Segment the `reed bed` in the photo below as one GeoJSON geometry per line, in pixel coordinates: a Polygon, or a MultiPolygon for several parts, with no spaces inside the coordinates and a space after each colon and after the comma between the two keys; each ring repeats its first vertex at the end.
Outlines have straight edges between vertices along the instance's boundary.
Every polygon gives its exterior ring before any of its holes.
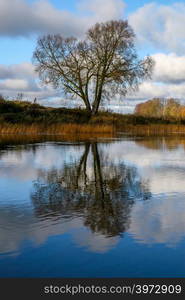
{"type": "Polygon", "coordinates": [[[0,124],[0,143],[12,143],[19,144],[23,142],[28,143],[32,143],[44,141],[53,141],[83,142],[89,140],[105,139],[103,140],[105,141],[115,136],[115,130],[112,125],[78,124],[54,124],[50,125],[36,124],[26,125],[28,124],[0,124]]]}
{"type": "Polygon", "coordinates": [[[112,125],[84,124],[53,124],[49,125],[39,124],[34,124],[34,123],[29,125],[27,124],[16,124],[4,123],[0,125],[0,134],[43,134],[50,135],[54,134],[58,135],[73,134],[102,134],[106,133],[110,134],[114,134],[115,129],[112,125]]]}
{"type": "Polygon", "coordinates": [[[31,123],[33,124],[20,124],[2,123],[0,126],[0,134],[21,135],[51,135],[72,136],[76,137],[81,135],[91,137],[111,136],[115,136],[119,132],[127,135],[138,136],[152,136],[185,135],[185,125],[177,124],[161,124],[139,125],[132,125],[130,124],[117,127],[113,125],[107,124],[93,124],[89,123],[85,124],[67,123],[43,124],[31,123]]]}
{"type": "Polygon", "coordinates": [[[156,136],[181,135],[185,135],[185,125],[177,124],[151,124],[149,125],[125,125],[121,127],[120,127],[118,131],[121,132],[131,135],[140,136],[156,136]]]}

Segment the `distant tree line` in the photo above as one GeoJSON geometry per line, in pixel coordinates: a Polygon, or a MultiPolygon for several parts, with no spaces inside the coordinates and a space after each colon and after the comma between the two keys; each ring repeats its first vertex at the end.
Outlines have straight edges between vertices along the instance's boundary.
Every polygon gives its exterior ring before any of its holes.
{"type": "Polygon", "coordinates": [[[171,120],[178,121],[185,120],[185,105],[183,105],[177,100],[173,98],[163,99],[165,98],[154,98],[154,99],[146,101],[146,102],[136,105],[135,111],[135,115],[147,118],[156,118],[166,120],[171,120]]]}

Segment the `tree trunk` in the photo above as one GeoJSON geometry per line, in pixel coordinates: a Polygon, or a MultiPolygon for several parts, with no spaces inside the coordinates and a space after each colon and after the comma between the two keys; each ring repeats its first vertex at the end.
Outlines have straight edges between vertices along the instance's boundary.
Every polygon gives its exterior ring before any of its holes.
{"type": "Polygon", "coordinates": [[[96,115],[98,112],[99,107],[101,100],[102,94],[103,84],[103,80],[102,78],[99,89],[97,96],[94,101],[92,109],[92,115],[96,115]]]}
{"type": "Polygon", "coordinates": [[[92,114],[92,109],[88,99],[86,99],[82,98],[84,102],[86,109],[88,113],[92,114]]]}
{"type": "Polygon", "coordinates": [[[93,104],[92,111],[92,115],[96,115],[98,112],[99,107],[101,99],[101,98],[100,94],[95,100],[93,104]]]}

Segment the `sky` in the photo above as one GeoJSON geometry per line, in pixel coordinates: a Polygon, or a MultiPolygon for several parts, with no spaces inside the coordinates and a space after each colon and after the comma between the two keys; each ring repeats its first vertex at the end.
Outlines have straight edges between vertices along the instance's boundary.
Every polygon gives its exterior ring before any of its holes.
{"type": "Polygon", "coordinates": [[[90,1],[86,0],[0,0],[0,93],[5,97],[13,98],[19,93],[24,93],[24,99],[32,101],[36,97],[41,104],[52,106],[80,105],[80,103],[72,102],[63,95],[62,90],[54,90],[49,86],[43,86],[39,81],[32,65],[32,57],[36,44],[38,36],[50,33],[59,33],[66,37],[69,36],[83,37],[84,32],[91,26],[97,22],[102,22],[114,19],[128,19],[129,23],[132,27],[136,35],[135,45],[138,53],[141,58],[147,55],[151,55],[155,61],[155,66],[152,79],[142,83],[138,91],[134,93],[127,94],[125,98],[116,98],[106,104],[107,108],[117,111],[132,112],[136,104],[142,101],[148,100],[154,97],[174,97],[180,99],[185,100],[185,10],[185,1],[161,0],[152,1],[142,0],[94,0],[90,1]]]}

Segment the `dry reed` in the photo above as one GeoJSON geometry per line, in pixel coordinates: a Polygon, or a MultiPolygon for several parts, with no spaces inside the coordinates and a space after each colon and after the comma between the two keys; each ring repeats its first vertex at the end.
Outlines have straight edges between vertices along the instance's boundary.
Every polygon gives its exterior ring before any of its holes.
{"type": "Polygon", "coordinates": [[[181,135],[185,135],[185,125],[165,124],[153,124],[149,125],[130,125],[124,126],[121,128],[119,128],[119,131],[126,133],[130,135],[143,136],[156,136],[181,135]]]}
{"type": "Polygon", "coordinates": [[[62,135],[69,134],[100,134],[104,134],[105,133],[110,134],[114,133],[114,127],[111,125],[86,124],[53,124],[49,125],[39,124],[34,124],[34,123],[29,125],[25,124],[14,124],[4,123],[0,125],[0,134],[52,134],[62,135]]]}

